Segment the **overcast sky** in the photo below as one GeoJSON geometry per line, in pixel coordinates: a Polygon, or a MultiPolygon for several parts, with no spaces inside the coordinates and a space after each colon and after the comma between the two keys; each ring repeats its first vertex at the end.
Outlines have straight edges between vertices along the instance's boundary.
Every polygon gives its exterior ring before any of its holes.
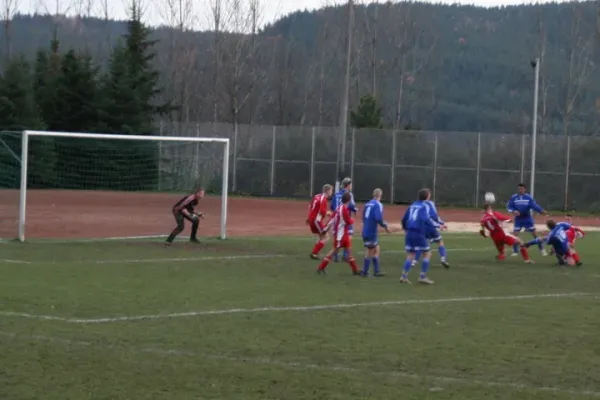
{"type": "MultiPolygon", "coordinates": [[[[57,9],[59,13],[73,15],[79,13],[85,14],[90,3],[94,15],[103,15],[103,4],[108,4],[110,15],[116,19],[127,19],[127,6],[132,0],[18,0],[20,13],[55,13],[57,9]]],[[[258,0],[260,3],[262,24],[272,22],[280,17],[297,10],[309,9],[317,9],[327,5],[344,4],[348,0],[258,0]]],[[[167,4],[172,3],[178,4],[180,0],[136,0],[144,5],[144,20],[151,25],[159,25],[168,23],[167,4]]],[[[190,27],[197,29],[206,29],[210,27],[210,11],[209,4],[218,0],[181,0],[193,5],[193,10],[188,14],[192,17],[189,22],[190,27]]],[[[438,0],[434,2],[472,4],[484,7],[524,4],[525,2],[517,0],[438,0]]],[[[354,0],[356,4],[366,4],[377,0],[354,0]]],[[[231,4],[234,0],[220,0],[225,4],[231,4]]],[[[247,5],[250,0],[237,0],[247,5]]],[[[547,1],[541,0],[534,3],[547,1]]],[[[525,3],[533,3],[529,1],[525,3]]]]}

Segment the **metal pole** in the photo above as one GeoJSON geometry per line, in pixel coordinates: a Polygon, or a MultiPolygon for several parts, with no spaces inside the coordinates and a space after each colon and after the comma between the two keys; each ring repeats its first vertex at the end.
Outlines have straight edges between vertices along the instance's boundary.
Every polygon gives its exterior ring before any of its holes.
{"type": "Polygon", "coordinates": [[[435,194],[436,194],[437,174],[437,170],[438,148],[438,134],[436,131],[435,135],[434,148],[433,173],[433,181],[432,194],[432,198],[437,201],[435,194]]]}
{"type": "Polygon", "coordinates": [[[392,133],[392,147],[390,179],[390,203],[393,204],[395,195],[395,180],[396,158],[397,133],[398,133],[395,129],[392,133]]]}
{"type": "MultiPolygon", "coordinates": [[[[353,0],[348,0],[347,7],[347,29],[346,68],[342,96],[340,103],[340,115],[339,120],[340,130],[341,152],[340,162],[341,166],[338,176],[340,181],[345,173],[346,139],[347,134],[348,118],[348,111],[350,75],[352,40],[353,26],[353,0]]],[[[339,181],[335,184],[339,187],[339,181]]]]}
{"type": "Polygon", "coordinates": [[[238,124],[234,122],[234,127],[233,148],[233,163],[232,167],[233,171],[232,182],[232,191],[236,193],[237,185],[237,153],[238,131],[238,124]]]}
{"type": "Polygon", "coordinates": [[[565,176],[564,199],[564,211],[567,211],[568,207],[568,202],[569,184],[570,166],[570,162],[571,156],[570,158],[571,144],[571,136],[567,136],[567,142],[566,159],[565,176]]]}
{"type": "Polygon", "coordinates": [[[21,171],[20,184],[19,217],[18,235],[21,242],[25,241],[26,212],[27,190],[28,166],[28,159],[29,135],[27,131],[22,131],[21,158],[21,171]]]}
{"type": "Polygon", "coordinates": [[[229,168],[229,148],[230,144],[228,139],[225,143],[224,149],[223,164],[222,168],[223,172],[222,181],[221,215],[220,238],[225,240],[227,236],[227,223],[228,195],[228,190],[229,168]]]}
{"type": "Polygon", "coordinates": [[[271,155],[270,176],[270,194],[273,195],[274,193],[275,170],[275,168],[276,162],[275,164],[276,156],[276,126],[273,126],[272,133],[272,148],[271,155]]]}
{"type": "Polygon", "coordinates": [[[310,196],[312,197],[314,194],[314,180],[315,158],[315,154],[316,132],[316,128],[312,126],[311,135],[311,145],[310,168],[310,182],[309,186],[310,190],[310,196]]]}
{"type": "Polygon", "coordinates": [[[475,207],[479,207],[480,182],[481,157],[481,133],[478,133],[477,148],[477,154],[476,175],[476,187],[475,194],[476,192],[475,203],[475,207]]]}
{"type": "Polygon", "coordinates": [[[353,128],[351,132],[351,138],[352,142],[351,147],[351,159],[350,172],[350,176],[353,180],[354,178],[355,160],[355,156],[356,144],[355,146],[356,140],[356,132],[354,128],[353,128]]]}
{"type": "Polygon", "coordinates": [[[533,113],[532,119],[533,119],[532,133],[531,166],[530,188],[530,192],[531,196],[534,196],[535,186],[535,176],[536,156],[537,134],[538,105],[539,79],[540,63],[540,59],[536,58],[532,64],[532,66],[535,70],[534,98],[533,113]]]}
{"type": "Polygon", "coordinates": [[[521,155],[520,176],[520,182],[524,182],[525,164],[525,149],[526,141],[525,134],[521,134],[521,155]]]}

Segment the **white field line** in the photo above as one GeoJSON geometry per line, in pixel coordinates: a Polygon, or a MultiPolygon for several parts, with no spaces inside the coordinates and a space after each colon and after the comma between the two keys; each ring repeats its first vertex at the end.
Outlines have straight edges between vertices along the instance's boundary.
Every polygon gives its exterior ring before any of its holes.
{"type": "MultiPolygon", "coordinates": [[[[233,261],[237,260],[258,259],[281,258],[306,258],[306,255],[290,254],[292,255],[276,254],[259,254],[257,255],[241,255],[219,256],[186,257],[164,258],[142,259],[87,260],[67,261],[44,261],[4,260],[0,259],[0,263],[38,264],[49,265],[82,264],[90,263],[93,264],[124,264],[147,263],[159,263],[182,262],[228,260],[233,261]]],[[[448,249],[449,252],[465,252],[469,251],[476,252],[488,251],[492,249],[490,246],[489,248],[466,248],[448,249]]],[[[405,250],[385,250],[381,253],[394,254],[404,254],[405,250]]]]}
{"type": "MultiPolygon", "coordinates": [[[[413,374],[399,371],[374,371],[370,369],[361,369],[339,365],[326,365],[278,360],[266,357],[239,357],[217,354],[208,354],[179,349],[137,348],[126,348],[138,353],[148,353],[162,356],[179,357],[191,357],[212,360],[233,362],[239,364],[247,364],[264,365],[285,368],[305,370],[317,370],[329,372],[341,372],[361,376],[367,375],[376,376],[401,378],[422,381],[432,381],[440,383],[453,384],[472,386],[493,387],[515,390],[527,390],[531,391],[567,394],[573,396],[600,397],[600,392],[589,390],[576,390],[545,386],[538,386],[509,382],[501,382],[486,380],[413,374]]],[[[14,340],[24,339],[28,341],[43,341],[67,346],[96,347],[109,350],[123,350],[123,346],[101,345],[87,341],[72,340],[36,335],[26,335],[0,331],[0,335],[14,340]]],[[[441,389],[432,386],[429,390],[434,391],[441,389]]]]}
{"type": "Polygon", "coordinates": [[[347,303],[323,305],[270,307],[244,308],[237,308],[217,310],[204,310],[165,314],[157,314],[114,317],[90,318],[85,319],[33,314],[7,311],[0,311],[0,316],[55,321],[77,324],[96,324],[150,320],[155,320],[190,317],[239,314],[281,312],[306,312],[363,307],[381,307],[386,306],[435,304],[488,301],[516,301],[533,299],[556,298],[569,298],[597,296],[593,293],[552,293],[548,294],[517,295],[509,296],[466,297],[456,298],[428,299],[416,299],[357,303],[347,303]]]}

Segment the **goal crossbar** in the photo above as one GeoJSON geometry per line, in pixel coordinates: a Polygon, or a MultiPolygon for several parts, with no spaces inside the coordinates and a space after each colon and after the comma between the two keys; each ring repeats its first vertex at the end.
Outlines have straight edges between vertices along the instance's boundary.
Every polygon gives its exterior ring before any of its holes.
{"type": "Polygon", "coordinates": [[[227,223],[228,188],[229,172],[229,162],[230,140],[226,138],[192,137],[156,136],[132,135],[87,133],[55,132],[29,130],[22,131],[21,165],[18,232],[20,242],[25,241],[27,200],[28,171],[29,149],[29,141],[30,137],[57,137],[79,139],[99,139],[118,140],[141,141],[172,142],[187,142],[220,143],[224,145],[223,154],[222,177],[221,209],[220,224],[220,239],[226,239],[227,235],[226,227],[227,223]]]}

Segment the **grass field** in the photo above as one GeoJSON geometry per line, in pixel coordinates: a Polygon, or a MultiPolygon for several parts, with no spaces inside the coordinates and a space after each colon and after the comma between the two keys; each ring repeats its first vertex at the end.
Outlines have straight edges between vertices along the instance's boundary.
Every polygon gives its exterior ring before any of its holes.
{"type": "Polygon", "coordinates": [[[436,286],[399,285],[403,236],[389,236],[382,243],[382,266],[388,275],[380,279],[352,277],[347,264],[332,264],[326,277],[314,274],[316,263],[306,257],[313,241],[301,238],[213,241],[195,247],[184,242],[167,250],[158,242],[41,243],[0,245],[0,370],[0,399],[359,399],[577,399],[600,398],[600,314],[599,310],[600,278],[598,235],[590,234],[577,244],[585,265],[581,269],[556,267],[550,257],[542,258],[536,248],[531,251],[538,264],[527,266],[514,257],[501,264],[494,262],[491,242],[472,235],[448,235],[446,239],[452,268],[448,271],[434,263],[430,275],[436,286]]]}

